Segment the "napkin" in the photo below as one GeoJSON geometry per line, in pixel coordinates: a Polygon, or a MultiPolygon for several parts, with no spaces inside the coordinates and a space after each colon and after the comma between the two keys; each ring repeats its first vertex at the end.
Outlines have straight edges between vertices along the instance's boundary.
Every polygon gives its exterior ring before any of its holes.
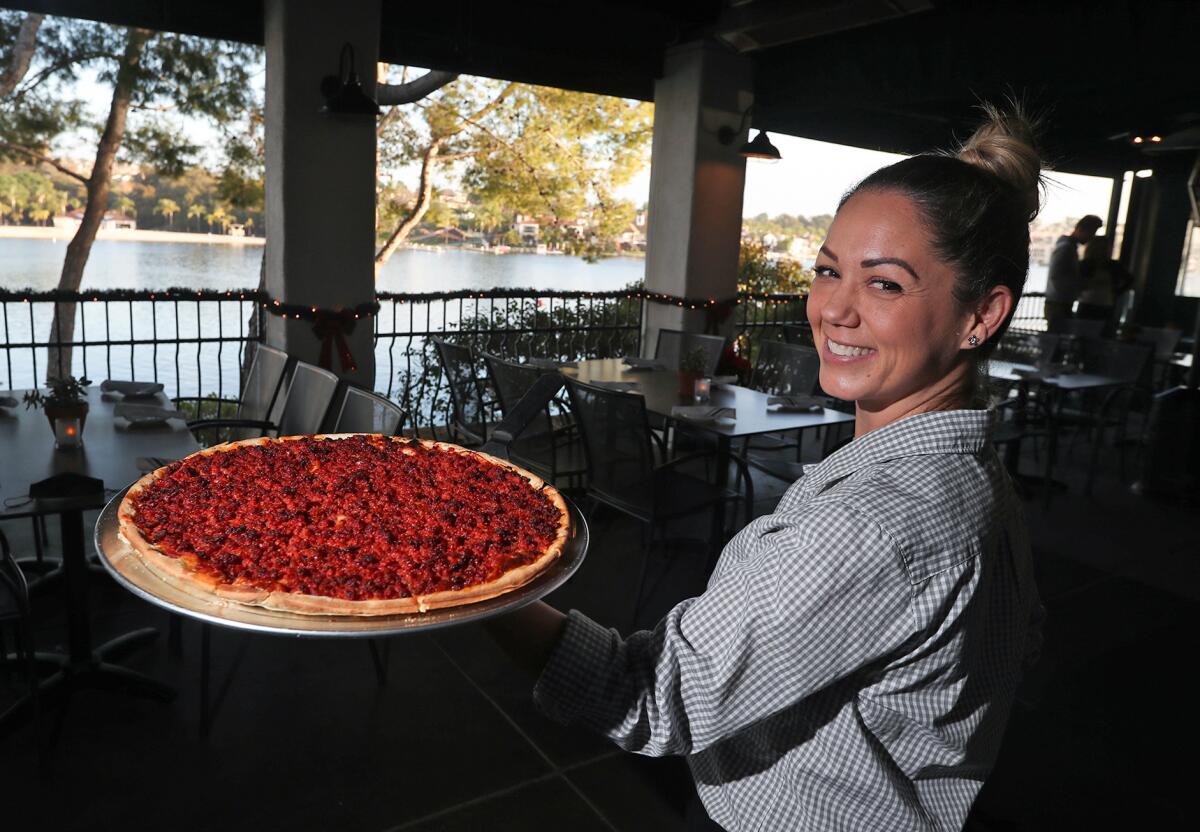
{"type": "Polygon", "coordinates": [[[120,393],[127,399],[154,397],[164,389],[163,384],[152,382],[106,380],[101,383],[100,388],[102,392],[111,393],[120,393]]]}
{"type": "Polygon", "coordinates": [[[635,369],[666,369],[665,365],[654,359],[649,359],[632,356],[623,357],[623,363],[628,366],[635,369]]]}
{"type": "Polygon", "coordinates": [[[799,395],[776,395],[768,397],[767,404],[768,409],[775,408],[770,412],[783,413],[821,413],[824,409],[823,404],[814,397],[799,395]]]}
{"type": "Polygon", "coordinates": [[[578,361],[561,361],[553,359],[539,358],[530,358],[527,363],[532,366],[547,369],[558,369],[567,367],[572,368],[578,367],[578,361]]]}
{"type": "Polygon", "coordinates": [[[736,409],[729,407],[717,407],[706,405],[674,405],[671,410],[671,416],[699,422],[713,422],[725,420],[731,422],[736,420],[736,409]]]}
{"type": "Polygon", "coordinates": [[[131,425],[144,426],[160,425],[172,418],[185,419],[186,417],[180,411],[173,409],[166,409],[156,405],[132,404],[122,402],[116,404],[114,408],[114,415],[127,420],[131,425]]]}

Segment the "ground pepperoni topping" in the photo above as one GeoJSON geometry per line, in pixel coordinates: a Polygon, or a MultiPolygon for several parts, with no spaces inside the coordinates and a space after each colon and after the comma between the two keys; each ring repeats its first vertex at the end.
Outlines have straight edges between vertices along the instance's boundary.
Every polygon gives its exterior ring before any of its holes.
{"type": "Polygon", "coordinates": [[[249,584],[267,589],[353,600],[401,598],[463,588],[493,580],[509,570],[536,560],[556,537],[560,514],[554,503],[518,473],[474,456],[376,436],[356,436],[343,439],[302,439],[238,447],[229,451],[178,461],[133,500],[136,524],[145,538],[168,556],[195,558],[195,566],[229,583],[249,584]]]}

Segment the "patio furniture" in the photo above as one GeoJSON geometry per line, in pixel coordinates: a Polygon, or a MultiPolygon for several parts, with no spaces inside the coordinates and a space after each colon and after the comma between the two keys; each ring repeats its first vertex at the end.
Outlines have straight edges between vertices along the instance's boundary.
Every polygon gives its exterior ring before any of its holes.
{"type": "MultiPolygon", "coordinates": [[[[749,387],[771,395],[797,397],[797,401],[816,396],[819,392],[820,357],[814,347],[777,341],[765,340],[760,342],[758,355],[751,375],[749,387]]],[[[778,479],[792,483],[802,475],[802,470],[794,463],[773,458],[762,459],[749,455],[751,450],[770,451],[795,450],[795,463],[799,463],[803,438],[803,429],[796,429],[794,441],[777,434],[767,434],[756,441],[748,439],[743,442],[740,456],[750,466],[778,479]]],[[[821,425],[817,430],[826,430],[821,425]]]]}
{"type": "Polygon", "coordinates": [[[707,545],[711,567],[723,541],[725,503],[739,498],[735,492],[680,471],[679,466],[711,455],[706,453],[691,454],[668,460],[662,459],[652,438],[645,399],[637,393],[619,391],[567,378],[567,387],[586,452],[588,473],[588,494],[593,504],[604,504],[643,523],[643,558],[633,608],[634,621],[641,606],[645,583],[647,562],[658,531],[671,519],[708,512],[712,519],[707,545]]]}
{"type": "MultiPolygon", "coordinates": [[[[586,461],[581,441],[573,421],[568,418],[564,423],[556,424],[550,410],[552,400],[523,427],[521,434],[513,438],[508,446],[510,456],[514,462],[533,471],[557,486],[561,480],[580,487],[587,472],[586,461]]],[[[546,371],[533,366],[512,362],[487,353],[480,353],[487,368],[504,416],[512,412],[537,381],[546,371]]]]}
{"type": "Polygon", "coordinates": [[[786,343],[813,347],[815,344],[814,337],[811,326],[805,323],[790,325],[786,324],[781,326],[783,337],[786,343]]]}
{"type": "Polygon", "coordinates": [[[439,356],[448,384],[451,408],[451,430],[466,440],[461,444],[478,445],[486,441],[488,432],[487,407],[485,400],[486,381],[479,371],[472,349],[468,346],[457,344],[438,337],[431,337],[439,356]]]}
{"type": "MultiPolygon", "coordinates": [[[[290,360],[288,355],[281,350],[256,342],[240,397],[236,400],[217,400],[222,404],[236,404],[236,410],[230,419],[255,423],[269,421],[276,405],[290,360]]],[[[242,439],[262,435],[261,429],[250,425],[243,427],[228,424],[223,434],[233,440],[242,439]]],[[[219,414],[213,417],[200,417],[193,421],[195,431],[202,431],[211,427],[210,422],[225,419],[219,414]]],[[[175,401],[191,401],[190,398],[175,401]]]]}
{"type": "Polygon", "coordinates": [[[1055,334],[1073,336],[1088,339],[1096,339],[1101,337],[1107,324],[1107,320],[1099,319],[1075,318],[1061,318],[1052,322],[1049,327],[1049,331],[1055,334]]]}
{"type": "Polygon", "coordinates": [[[405,414],[403,409],[393,402],[373,392],[347,384],[341,404],[333,420],[330,433],[374,433],[389,436],[399,435],[405,421],[405,414]]]}
{"type": "Polygon", "coordinates": [[[724,351],[727,338],[720,336],[699,334],[675,330],[661,329],[658,334],[654,358],[665,367],[672,370],[679,370],[682,357],[699,348],[704,351],[706,364],[703,373],[706,377],[714,375],[724,351]]]}
{"type": "MultiPolygon", "coordinates": [[[[1142,413],[1148,416],[1152,402],[1152,360],[1155,345],[1143,343],[1128,343],[1110,340],[1084,341],[1082,352],[1083,368],[1093,373],[1114,378],[1118,383],[1108,388],[1098,406],[1093,403],[1083,405],[1083,422],[1088,428],[1093,444],[1089,462],[1085,493],[1091,492],[1099,459],[1099,453],[1108,429],[1113,428],[1114,445],[1118,451],[1121,478],[1126,478],[1126,448],[1129,443],[1128,433],[1130,417],[1136,404],[1142,413]]],[[[1136,447],[1141,448],[1144,438],[1140,433],[1133,442],[1136,447]]]]}
{"type": "Polygon", "coordinates": [[[332,402],[339,383],[338,377],[331,371],[297,360],[286,384],[286,390],[279,395],[268,419],[241,418],[192,420],[187,425],[194,433],[212,430],[231,428],[250,436],[288,436],[318,433],[332,402]]]}
{"type": "Polygon", "coordinates": [[[27,702],[30,707],[35,735],[35,748],[40,761],[42,752],[41,743],[40,706],[38,695],[39,681],[34,657],[33,630],[27,582],[12,553],[7,538],[0,529],[0,667],[7,667],[11,662],[23,665],[27,694],[18,703],[0,713],[0,727],[9,721],[8,714],[27,702]],[[5,625],[13,625],[15,650],[11,657],[7,654],[5,625]]]}

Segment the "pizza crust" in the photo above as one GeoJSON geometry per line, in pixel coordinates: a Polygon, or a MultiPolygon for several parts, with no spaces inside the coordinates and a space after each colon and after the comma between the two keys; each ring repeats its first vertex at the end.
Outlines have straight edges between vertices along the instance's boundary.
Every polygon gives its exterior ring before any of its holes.
{"type": "MultiPolygon", "coordinates": [[[[146,474],[129,488],[118,509],[119,537],[128,543],[143,564],[155,575],[169,585],[217,605],[240,604],[305,615],[374,616],[421,613],[431,610],[473,603],[493,598],[526,585],[547,569],[561,554],[572,533],[569,508],[558,490],[534,474],[506,460],[456,445],[431,440],[391,437],[392,441],[421,445],[485,460],[491,464],[508,468],[526,479],[530,486],[548,498],[560,513],[556,537],[537,560],[507,572],[495,580],[461,589],[403,598],[353,600],[266,589],[246,583],[226,584],[210,573],[196,569],[196,558],[185,553],[177,557],[168,556],[143,536],[136,524],[136,512],[132,499],[165,474],[168,465],[146,474]]],[[[310,438],[306,436],[274,438],[264,437],[225,443],[198,451],[193,456],[227,452],[237,447],[310,438]]],[[[320,434],[310,437],[319,440],[338,440],[359,434],[320,434]]]]}

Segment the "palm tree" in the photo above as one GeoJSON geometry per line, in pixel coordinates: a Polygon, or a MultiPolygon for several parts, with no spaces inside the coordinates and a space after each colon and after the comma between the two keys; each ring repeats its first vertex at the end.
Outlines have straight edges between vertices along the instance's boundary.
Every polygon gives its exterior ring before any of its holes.
{"type": "Polygon", "coordinates": [[[198,203],[189,204],[187,211],[187,218],[190,220],[204,217],[206,212],[205,205],[198,203]]]}
{"type": "Polygon", "coordinates": [[[155,209],[155,213],[167,218],[169,226],[173,226],[173,217],[180,209],[178,203],[171,199],[167,198],[158,199],[155,209]]]}
{"type": "Polygon", "coordinates": [[[224,206],[219,205],[208,215],[207,219],[210,225],[219,225],[224,234],[232,219],[224,206]]]}

